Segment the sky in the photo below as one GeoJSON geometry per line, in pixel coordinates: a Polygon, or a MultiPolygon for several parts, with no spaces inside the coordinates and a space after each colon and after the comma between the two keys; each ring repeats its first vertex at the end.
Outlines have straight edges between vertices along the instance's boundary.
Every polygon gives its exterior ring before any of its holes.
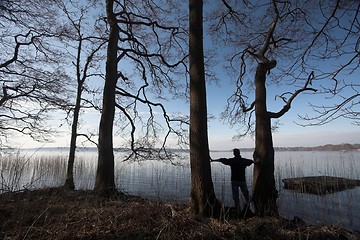
{"type": "MultiPolygon", "coordinates": [[[[273,142],[275,147],[316,146],[328,144],[355,143],[360,143],[360,127],[353,124],[351,120],[342,118],[336,120],[325,125],[317,126],[307,126],[305,127],[298,125],[307,123],[299,119],[297,113],[308,113],[312,115],[313,111],[308,104],[310,96],[304,95],[295,99],[289,112],[279,119],[280,126],[273,134],[273,142]]],[[[254,147],[254,138],[250,136],[238,141],[234,141],[233,137],[236,133],[236,126],[232,128],[226,124],[222,123],[218,118],[209,122],[209,143],[211,149],[219,149],[224,150],[237,147],[242,148],[254,147]]],[[[223,110],[226,103],[226,96],[219,96],[223,87],[222,88],[214,87],[210,87],[208,95],[208,111],[213,115],[218,116],[223,110]]],[[[278,104],[270,104],[267,109],[274,112],[280,110],[278,104]]]]}
{"type": "MultiPolygon", "coordinates": [[[[274,147],[315,146],[328,144],[355,143],[360,143],[360,127],[353,124],[351,120],[343,118],[338,119],[325,125],[304,127],[300,125],[306,123],[298,118],[298,114],[308,114],[312,115],[314,113],[309,104],[309,102],[320,104],[332,103],[323,96],[315,96],[307,94],[302,94],[294,100],[292,107],[289,112],[279,119],[280,127],[273,134],[274,147]]],[[[225,107],[227,99],[234,91],[234,86],[233,81],[226,79],[230,77],[222,73],[222,69],[215,70],[217,75],[221,80],[218,84],[210,81],[207,85],[207,100],[208,114],[214,117],[208,121],[208,132],[210,149],[215,150],[228,150],[234,148],[249,148],[254,147],[254,139],[251,135],[240,140],[234,141],[233,138],[237,133],[239,126],[231,127],[222,121],[220,116],[225,107]]],[[[69,135],[70,131],[70,126],[63,124],[64,115],[54,115],[52,123],[61,133],[52,138],[53,142],[43,143],[35,142],[25,136],[14,136],[14,140],[18,146],[24,148],[33,147],[37,148],[44,147],[65,147],[69,146],[70,139],[69,135]]],[[[279,101],[275,102],[273,100],[275,95],[279,94],[278,90],[294,92],[296,89],[289,85],[280,87],[275,85],[269,85],[268,88],[268,110],[276,112],[280,110],[281,105],[279,101]]],[[[189,103],[179,100],[171,100],[164,103],[167,108],[169,113],[182,113],[187,116],[189,112],[189,103]]],[[[83,115],[82,124],[82,129],[98,129],[99,121],[99,112],[91,111],[83,115]]],[[[350,76],[353,82],[359,81],[360,77],[360,71],[356,71],[350,76]]],[[[114,147],[119,146],[122,140],[116,136],[114,142],[114,147]]],[[[207,39],[204,44],[211,44],[207,39]]],[[[77,145],[81,145],[81,138],[77,145]]],[[[86,144],[84,146],[94,146],[86,144]]]]}
{"type": "MultiPolygon", "coordinates": [[[[328,144],[332,144],[351,143],[351,144],[360,143],[360,131],[359,127],[352,124],[350,120],[341,119],[322,126],[303,127],[293,123],[298,120],[294,114],[287,116],[285,115],[281,121],[281,125],[273,135],[274,147],[317,146],[328,144]]],[[[211,150],[227,150],[235,148],[252,148],[255,144],[254,139],[251,135],[240,140],[234,140],[233,138],[236,133],[236,127],[232,128],[224,123],[218,117],[208,122],[208,129],[209,145],[211,150]]],[[[36,142],[29,138],[24,136],[18,137],[15,141],[19,147],[26,148],[59,147],[68,147],[70,139],[68,133],[70,132],[68,127],[64,126],[62,130],[62,134],[52,138],[53,142],[43,143],[36,142]]],[[[88,116],[83,121],[88,125],[97,128],[98,124],[98,115],[93,112],[92,116],[88,116]]],[[[210,107],[213,100],[209,100],[208,105],[208,112],[215,116],[219,115],[223,108],[210,107]]],[[[115,148],[118,142],[116,136],[114,142],[115,148]]],[[[296,107],[290,111],[296,111],[296,107]]],[[[93,146],[91,145],[85,144],[85,146],[93,146]]],[[[78,144],[81,145],[81,139],[78,144]]],[[[306,104],[305,101],[301,102],[306,104]]]]}
{"type": "MultiPolygon", "coordinates": [[[[308,105],[309,96],[304,95],[295,100],[293,106],[287,114],[280,118],[280,126],[273,134],[274,147],[317,146],[328,144],[336,144],[349,143],[351,144],[360,143],[360,127],[353,124],[351,120],[341,118],[322,126],[311,126],[303,127],[296,123],[306,123],[298,119],[297,112],[307,112],[311,113],[312,109],[308,105]]],[[[208,128],[209,146],[211,150],[229,150],[235,148],[251,148],[255,146],[255,137],[249,136],[239,140],[232,139],[237,133],[238,126],[231,127],[220,119],[220,115],[226,105],[227,94],[231,93],[232,87],[225,84],[220,86],[216,84],[208,84],[207,89],[207,98],[208,114],[214,117],[208,121],[208,128]]],[[[69,134],[71,128],[65,124],[59,129],[62,133],[52,138],[53,142],[43,143],[35,142],[29,138],[22,136],[16,140],[19,147],[26,148],[61,147],[68,147],[70,140],[69,134]]],[[[99,122],[99,113],[95,111],[90,111],[84,115],[82,122],[82,129],[97,129],[99,122]]],[[[179,100],[165,102],[165,105],[170,109],[169,113],[176,113],[180,112],[189,113],[189,104],[179,100]]],[[[121,138],[114,136],[114,147],[118,146],[122,142],[121,138]]],[[[83,138],[78,140],[78,146],[93,146],[86,143],[82,145],[83,138]]],[[[54,121],[54,125],[58,124],[57,117],[61,118],[64,116],[53,116],[54,121]]],[[[267,109],[275,111],[277,106],[269,105],[267,109]]],[[[170,146],[177,147],[174,141],[170,146]]]]}

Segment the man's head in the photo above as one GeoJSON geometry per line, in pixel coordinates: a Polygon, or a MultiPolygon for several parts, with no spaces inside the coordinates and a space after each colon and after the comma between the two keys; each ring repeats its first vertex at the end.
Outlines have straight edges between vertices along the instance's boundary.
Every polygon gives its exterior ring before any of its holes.
{"type": "Polygon", "coordinates": [[[240,156],[240,150],[238,148],[234,148],[233,151],[234,156],[240,156]]]}

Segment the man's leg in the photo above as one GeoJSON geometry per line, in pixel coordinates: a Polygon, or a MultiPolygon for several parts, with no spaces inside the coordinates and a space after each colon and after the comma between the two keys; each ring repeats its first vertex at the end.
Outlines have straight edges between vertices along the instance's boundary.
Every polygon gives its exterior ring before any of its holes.
{"type": "Polygon", "coordinates": [[[249,191],[248,190],[246,181],[243,181],[239,183],[239,187],[240,187],[246,202],[245,203],[245,207],[248,203],[249,204],[250,199],[249,195],[249,191]]]}
{"type": "Polygon", "coordinates": [[[239,185],[240,187],[239,183],[241,182],[234,182],[230,183],[232,184],[232,194],[235,206],[235,208],[240,209],[240,205],[239,192],[239,185]]]}

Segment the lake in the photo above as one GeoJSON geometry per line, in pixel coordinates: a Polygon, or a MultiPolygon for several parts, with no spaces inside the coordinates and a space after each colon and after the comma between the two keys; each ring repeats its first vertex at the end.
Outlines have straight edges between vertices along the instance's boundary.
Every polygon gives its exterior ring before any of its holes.
{"type": "MultiPolygon", "coordinates": [[[[360,187],[322,196],[301,193],[283,188],[282,178],[287,178],[309,176],[320,176],[324,175],[356,179],[360,179],[360,152],[356,151],[338,152],[295,152],[281,151],[275,153],[275,173],[277,188],[279,192],[278,205],[280,215],[291,220],[296,215],[309,223],[326,223],[350,229],[360,230],[360,187]]],[[[124,152],[116,152],[115,170],[116,186],[122,191],[130,194],[152,199],[165,201],[169,200],[187,203],[191,185],[189,162],[189,157],[187,153],[181,153],[183,159],[177,159],[172,163],[164,161],[147,161],[138,163],[123,162],[124,152]]],[[[32,150],[23,151],[10,161],[5,153],[1,156],[0,165],[0,190],[18,190],[26,188],[30,189],[61,186],[65,181],[67,151],[63,149],[43,149],[38,151],[32,150]]],[[[75,179],[76,189],[92,189],[94,185],[97,162],[96,150],[78,152],[75,164],[75,179]]],[[[213,180],[217,198],[227,206],[233,206],[231,194],[230,173],[230,168],[220,163],[211,163],[213,180]]],[[[210,152],[213,159],[223,157],[232,157],[232,151],[225,152],[210,152]]],[[[246,171],[248,187],[251,192],[253,166],[249,166],[246,171]]],[[[242,152],[242,156],[246,158],[252,158],[252,152],[242,152]]]]}

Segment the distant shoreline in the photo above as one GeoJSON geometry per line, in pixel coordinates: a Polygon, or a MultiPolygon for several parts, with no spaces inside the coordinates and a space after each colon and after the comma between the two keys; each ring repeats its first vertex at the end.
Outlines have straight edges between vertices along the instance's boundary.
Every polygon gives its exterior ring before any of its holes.
{"type": "MultiPolygon", "coordinates": [[[[351,144],[346,143],[342,144],[328,144],[319,146],[303,147],[299,146],[293,147],[274,147],[275,152],[276,151],[360,151],[360,144],[351,144]]],[[[254,148],[240,148],[240,150],[245,152],[254,151],[254,148]]]]}
{"type": "Polygon", "coordinates": [[[343,144],[328,144],[320,146],[310,147],[277,147],[276,146],[275,151],[360,151],[360,144],[350,144],[347,143],[343,144]]]}
{"type": "MultiPolygon", "coordinates": [[[[345,143],[343,144],[328,144],[319,146],[305,147],[298,146],[294,147],[274,147],[274,150],[279,152],[280,151],[360,151],[360,144],[351,144],[345,143]]],[[[41,148],[25,148],[21,149],[22,151],[27,150],[42,151],[46,150],[49,151],[68,151],[70,147],[45,147],[41,148]]],[[[90,152],[97,151],[97,147],[77,147],[77,151],[85,151],[90,152]]],[[[130,149],[124,148],[114,148],[114,152],[123,152],[130,151],[130,149]]],[[[177,149],[173,148],[171,149],[167,149],[167,151],[186,152],[190,149],[177,149]]],[[[250,152],[254,151],[254,148],[240,148],[241,151],[246,152],[250,152]]],[[[210,152],[221,152],[232,151],[232,149],[226,150],[218,150],[214,149],[210,152]]],[[[1,149],[0,151],[5,150],[16,150],[15,148],[13,149],[1,149]]]]}

